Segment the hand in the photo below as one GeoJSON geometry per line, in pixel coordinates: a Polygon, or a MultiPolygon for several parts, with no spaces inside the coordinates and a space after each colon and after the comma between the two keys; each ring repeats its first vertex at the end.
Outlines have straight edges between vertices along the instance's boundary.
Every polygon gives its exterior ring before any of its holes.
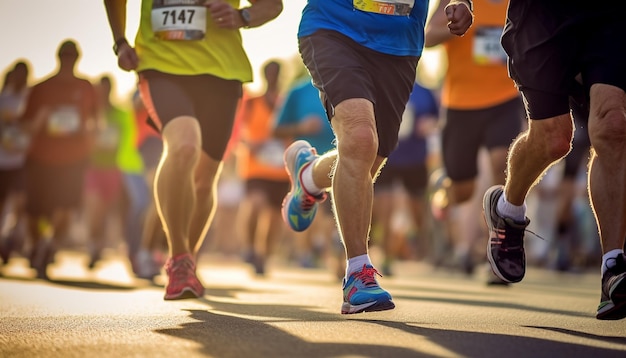
{"type": "Polygon", "coordinates": [[[135,49],[131,47],[128,43],[122,43],[118,49],[118,66],[122,69],[126,71],[130,71],[136,69],[138,65],[139,60],[137,55],[135,49]]]}
{"type": "Polygon", "coordinates": [[[453,0],[445,7],[445,13],[447,17],[448,21],[448,26],[450,33],[455,35],[460,36],[464,35],[465,33],[473,23],[473,15],[469,8],[468,4],[463,1],[453,0]]]}
{"type": "Polygon", "coordinates": [[[211,17],[218,28],[225,29],[237,29],[244,26],[243,22],[239,14],[238,9],[233,8],[230,4],[225,2],[221,0],[210,0],[205,2],[205,5],[211,13],[211,17]]]}

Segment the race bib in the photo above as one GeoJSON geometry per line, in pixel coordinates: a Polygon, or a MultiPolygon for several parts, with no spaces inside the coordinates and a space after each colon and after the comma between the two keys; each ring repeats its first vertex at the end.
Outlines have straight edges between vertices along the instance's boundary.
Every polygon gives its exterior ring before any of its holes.
{"type": "Polygon", "coordinates": [[[258,160],[262,163],[271,167],[275,167],[280,168],[284,167],[284,154],[285,148],[282,142],[277,140],[269,140],[263,144],[256,154],[258,160]]]}
{"type": "Polygon", "coordinates": [[[415,0],[353,0],[353,7],[358,10],[388,15],[403,16],[408,16],[414,6],[415,0]]]}
{"type": "Polygon", "coordinates": [[[204,38],[206,31],[206,7],[202,6],[205,1],[197,0],[154,0],[151,15],[152,29],[156,37],[163,40],[200,40],[204,38]]]}
{"type": "Polygon", "coordinates": [[[78,131],[80,127],[80,115],[78,109],[73,106],[63,106],[56,109],[49,117],[47,123],[47,130],[50,135],[57,136],[72,134],[78,131]]]}
{"type": "Polygon", "coordinates": [[[1,138],[1,142],[3,147],[9,151],[15,153],[20,153],[26,151],[26,150],[30,144],[31,139],[29,135],[24,132],[16,125],[11,125],[9,126],[3,126],[0,132],[2,133],[1,138]]]}
{"type": "Polygon", "coordinates": [[[482,27],[476,29],[473,44],[473,58],[475,63],[481,65],[499,65],[506,64],[507,56],[501,45],[500,40],[502,33],[502,27],[482,27]]]}

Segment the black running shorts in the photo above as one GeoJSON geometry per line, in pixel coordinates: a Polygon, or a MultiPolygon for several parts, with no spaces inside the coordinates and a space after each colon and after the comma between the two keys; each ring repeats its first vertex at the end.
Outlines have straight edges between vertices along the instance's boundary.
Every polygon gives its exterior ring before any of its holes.
{"type": "Polygon", "coordinates": [[[495,148],[508,148],[521,131],[525,120],[524,108],[520,97],[516,97],[508,101],[488,108],[475,110],[464,110],[444,109],[445,123],[442,130],[442,153],[443,163],[448,177],[455,181],[469,180],[477,177],[478,171],[478,152],[481,147],[491,150],[495,148]]]}
{"type": "Polygon", "coordinates": [[[380,192],[391,191],[396,183],[400,183],[408,194],[410,196],[414,198],[419,198],[424,196],[428,183],[428,169],[426,163],[403,166],[384,166],[376,180],[374,187],[375,192],[380,192]]]}
{"type": "Polygon", "coordinates": [[[332,121],[335,107],[345,99],[364,98],[372,102],[374,106],[379,143],[378,156],[387,157],[397,145],[398,135],[401,119],[415,80],[416,68],[419,57],[389,55],[377,52],[356,43],[349,38],[335,31],[321,30],[313,34],[299,39],[299,49],[303,60],[312,77],[314,85],[319,89],[328,118],[332,121]]]}
{"type": "Polygon", "coordinates": [[[201,75],[185,76],[168,74],[152,70],[146,70],[139,74],[139,88],[150,117],[150,124],[160,131],[172,119],[182,116],[191,116],[198,120],[201,130],[203,150],[214,160],[221,161],[231,136],[234,120],[239,100],[242,94],[242,83],[235,80],[227,80],[209,75],[201,75]]]}
{"type": "Polygon", "coordinates": [[[624,15],[626,11],[626,1],[609,1],[533,0],[510,0],[505,27],[502,38],[502,44],[509,57],[509,73],[523,95],[530,118],[535,120],[549,118],[569,112],[568,95],[574,85],[575,77],[578,73],[582,74],[583,85],[588,94],[591,85],[598,83],[609,84],[626,90],[626,43],[623,34],[625,28],[624,15]]]}

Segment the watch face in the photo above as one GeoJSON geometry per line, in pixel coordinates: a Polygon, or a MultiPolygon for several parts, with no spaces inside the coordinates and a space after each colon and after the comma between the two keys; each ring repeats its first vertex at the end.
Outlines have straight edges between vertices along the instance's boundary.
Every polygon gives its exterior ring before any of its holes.
{"type": "Polygon", "coordinates": [[[245,24],[248,25],[250,21],[250,14],[248,10],[246,9],[241,9],[240,12],[242,18],[245,24]]]}

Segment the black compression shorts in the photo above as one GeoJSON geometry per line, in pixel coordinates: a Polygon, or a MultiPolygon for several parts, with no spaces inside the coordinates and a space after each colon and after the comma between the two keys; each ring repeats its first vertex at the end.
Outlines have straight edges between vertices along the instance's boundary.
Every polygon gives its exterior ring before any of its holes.
{"type": "Polygon", "coordinates": [[[592,84],[599,83],[612,85],[626,90],[626,42],[623,36],[626,1],[610,1],[532,0],[510,0],[505,27],[502,38],[502,44],[509,57],[509,73],[525,98],[528,113],[531,119],[543,119],[569,113],[569,105],[568,96],[574,86],[575,76],[580,73],[587,94],[592,84]]]}
{"type": "Polygon", "coordinates": [[[235,80],[227,80],[209,75],[203,75],[185,76],[168,74],[152,70],[147,70],[140,73],[140,92],[149,114],[151,123],[159,132],[172,119],[182,116],[190,116],[197,119],[201,129],[203,150],[213,159],[221,161],[230,138],[239,100],[242,94],[242,83],[235,80]]]}

